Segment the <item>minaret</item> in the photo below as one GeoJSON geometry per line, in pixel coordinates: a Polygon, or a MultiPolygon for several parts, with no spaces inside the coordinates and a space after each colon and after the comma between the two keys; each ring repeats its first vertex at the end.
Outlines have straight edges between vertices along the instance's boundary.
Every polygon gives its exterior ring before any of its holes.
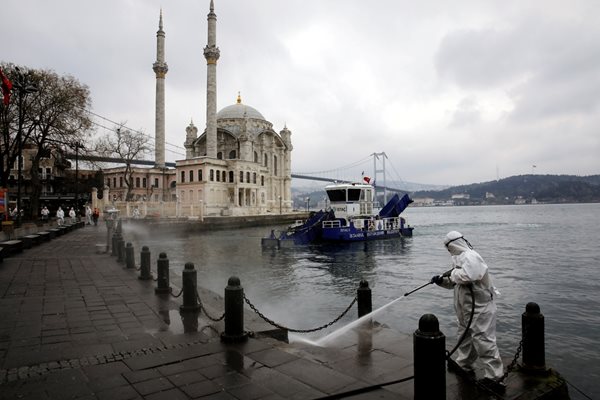
{"type": "Polygon", "coordinates": [[[217,73],[217,61],[220,55],[220,51],[216,45],[216,15],[214,12],[214,1],[210,0],[210,11],[207,17],[208,23],[208,41],[207,45],[204,49],[204,55],[207,61],[207,81],[206,126],[206,145],[207,157],[213,158],[217,158],[217,92],[216,71],[217,73]]]}
{"type": "Polygon", "coordinates": [[[163,29],[162,10],[161,8],[159,22],[159,29],[157,32],[157,59],[153,66],[153,70],[156,75],[156,92],[155,115],[155,168],[165,168],[165,77],[168,70],[168,66],[164,60],[165,56],[164,45],[165,47],[165,33],[163,29]]]}

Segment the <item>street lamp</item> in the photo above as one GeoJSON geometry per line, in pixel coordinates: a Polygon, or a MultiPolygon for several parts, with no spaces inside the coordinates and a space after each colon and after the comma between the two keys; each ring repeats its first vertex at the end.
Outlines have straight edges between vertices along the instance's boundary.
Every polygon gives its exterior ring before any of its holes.
{"type": "Polygon", "coordinates": [[[306,210],[308,213],[309,209],[310,197],[306,197],[305,199],[306,203],[306,210]]]}
{"type": "Polygon", "coordinates": [[[16,207],[17,211],[16,220],[16,225],[18,228],[21,224],[21,197],[22,175],[23,162],[22,161],[22,133],[25,115],[23,104],[25,97],[29,94],[37,92],[38,88],[34,84],[30,82],[30,71],[26,74],[22,73],[18,67],[15,67],[17,77],[13,84],[13,89],[16,89],[18,96],[18,110],[19,114],[18,119],[17,144],[18,148],[17,169],[17,202],[16,207]]]}

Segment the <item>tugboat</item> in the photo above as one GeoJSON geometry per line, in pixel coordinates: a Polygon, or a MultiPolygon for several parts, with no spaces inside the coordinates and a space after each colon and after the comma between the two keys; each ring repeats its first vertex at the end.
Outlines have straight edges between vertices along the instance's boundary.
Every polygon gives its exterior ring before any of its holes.
{"type": "Polygon", "coordinates": [[[374,187],[367,182],[363,183],[337,183],[324,187],[332,207],[326,211],[322,210],[311,215],[306,221],[297,223],[291,226],[277,238],[273,230],[270,236],[261,240],[264,247],[283,247],[293,244],[308,244],[318,242],[351,242],[382,239],[394,237],[411,237],[414,228],[407,224],[404,218],[399,216],[412,201],[407,194],[401,197],[396,193],[383,208],[379,208],[375,200],[374,187]]]}

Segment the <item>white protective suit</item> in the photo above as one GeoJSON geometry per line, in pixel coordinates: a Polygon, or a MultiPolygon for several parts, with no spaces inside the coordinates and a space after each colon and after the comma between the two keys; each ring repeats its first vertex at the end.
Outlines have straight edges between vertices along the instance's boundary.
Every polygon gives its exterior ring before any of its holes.
{"type": "Polygon", "coordinates": [[[460,338],[467,327],[472,309],[472,299],[468,284],[472,282],[475,304],[475,309],[472,323],[463,341],[456,351],[456,362],[459,366],[468,371],[473,370],[475,361],[479,359],[484,365],[484,378],[497,379],[503,375],[503,364],[496,343],[496,305],[494,301],[494,296],[497,292],[493,286],[488,271],[488,267],[480,255],[475,251],[459,232],[453,231],[448,233],[444,242],[448,250],[452,254],[453,268],[449,277],[445,277],[440,286],[450,289],[454,288],[454,305],[458,321],[458,338],[460,338]]]}

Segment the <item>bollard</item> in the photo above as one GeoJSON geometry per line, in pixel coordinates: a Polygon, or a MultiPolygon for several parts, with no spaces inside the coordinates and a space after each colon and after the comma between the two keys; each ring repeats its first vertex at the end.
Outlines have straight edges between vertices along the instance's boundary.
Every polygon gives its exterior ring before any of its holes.
{"type": "Polygon", "coordinates": [[[358,317],[360,318],[372,312],[372,295],[371,290],[367,281],[363,279],[359,282],[359,287],[357,290],[357,299],[358,317]]]}
{"type": "Polygon", "coordinates": [[[120,236],[117,242],[117,261],[120,262],[124,262],[125,260],[125,246],[124,237],[120,236]]]}
{"type": "Polygon", "coordinates": [[[424,314],[419,321],[419,327],[415,332],[413,337],[414,353],[414,399],[417,400],[442,400],[446,399],[446,372],[445,363],[446,359],[445,338],[444,334],[439,331],[439,323],[437,318],[432,314],[424,314]]]}
{"type": "Polygon", "coordinates": [[[135,265],[134,248],[131,242],[127,242],[125,249],[125,260],[126,268],[131,269],[135,269],[135,265]]]}
{"type": "Polygon", "coordinates": [[[181,312],[198,311],[200,307],[197,300],[197,273],[194,267],[194,263],[189,262],[185,264],[185,265],[182,275],[183,304],[179,307],[181,312]]]}
{"type": "Polygon", "coordinates": [[[121,236],[118,232],[114,232],[112,236],[112,241],[111,256],[117,256],[118,254],[118,243],[119,239],[121,236]]]}
{"type": "Polygon", "coordinates": [[[545,349],[544,316],[541,314],[539,305],[535,302],[531,302],[526,305],[526,311],[522,315],[522,332],[523,354],[523,367],[527,369],[544,371],[546,370],[545,359],[545,349]]]}
{"type": "Polygon", "coordinates": [[[147,246],[143,246],[140,255],[140,275],[137,279],[144,280],[151,280],[152,278],[150,267],[150,263],[151,255],[149,248],[147,246]]]}
{"type": "Polygon", "coordinates": [[[221,341],[228,343],[235,343],[247,341],[248,336],[246,332],[244,332],[244,292],[238,277],[233,276],[229,278],[227,287],[225,289],[224,299],[225,319],[225,330],[221,335],[221,341]]]}
{"type": "Polygon", "coordinates": [[[165,252],[159,254],[159,258],[157,261],[157,286],[155,289],[155,294],[160,294],[169,293],[171,290],[169,283],[169,261],[165,252]]]}

